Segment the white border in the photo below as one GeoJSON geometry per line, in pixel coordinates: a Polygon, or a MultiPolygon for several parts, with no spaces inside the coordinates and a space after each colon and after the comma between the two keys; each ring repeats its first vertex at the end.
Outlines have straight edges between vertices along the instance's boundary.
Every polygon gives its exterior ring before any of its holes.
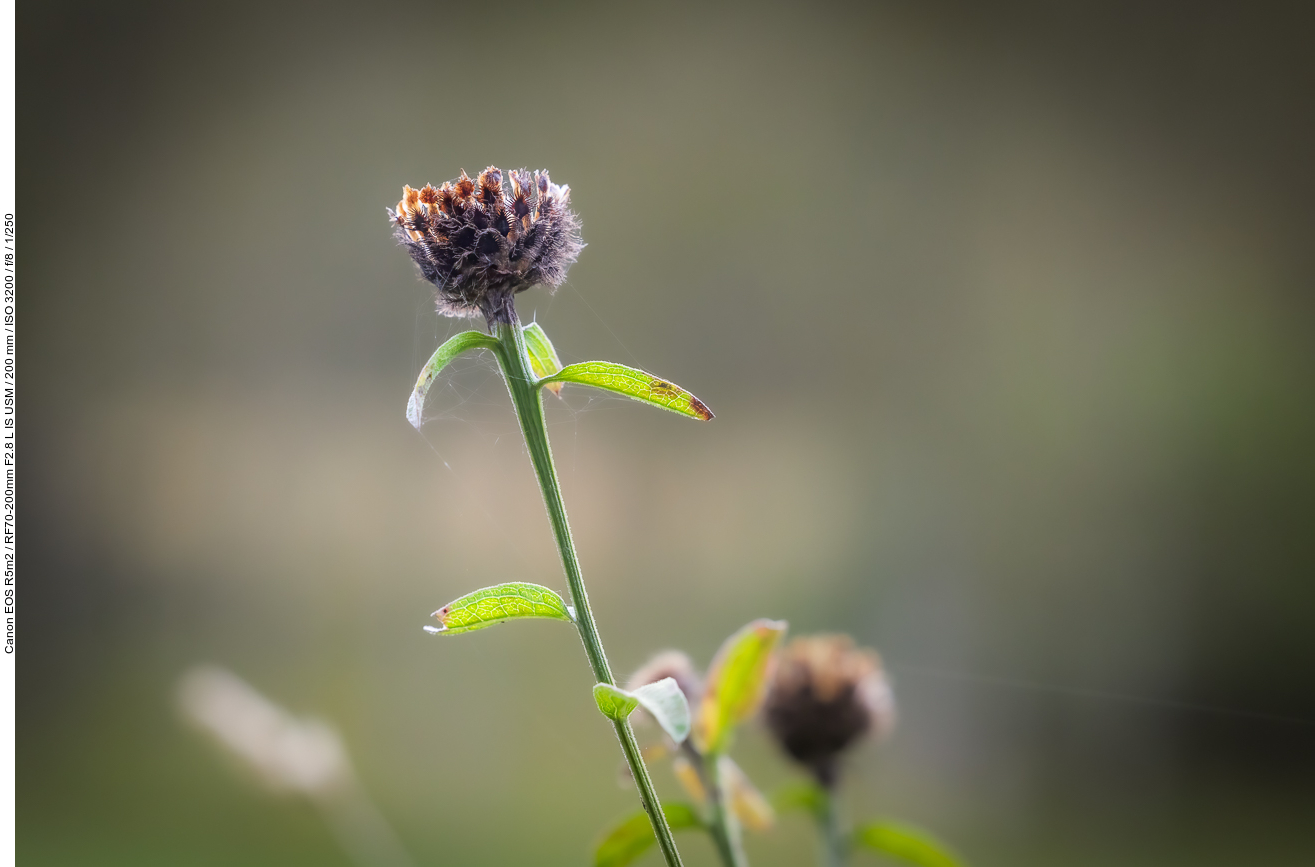
{"type": "MultiPolygon", "coordinates": [[[[15,837],[16,780],[15,773],[15,757],[16,753],[15,730],[16,653],[0,653],[0,867],[16,864],[15,837]]],[[[15,214],[16,197],[15,178],[15,41],[15,0],[0,0],[0,215],[15,214]]]]}

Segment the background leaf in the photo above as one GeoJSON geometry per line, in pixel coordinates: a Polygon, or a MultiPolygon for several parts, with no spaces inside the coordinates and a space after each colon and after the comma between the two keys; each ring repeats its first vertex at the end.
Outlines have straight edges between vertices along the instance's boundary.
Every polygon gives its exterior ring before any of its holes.
{"type": "MultiPolygon", "coordinates": [[[[532,371],[540,379],[554,375],[563,368],[551,342],[542,328],[536,321],[522,328],[532,371]]],[[[564,382],[554,382],[544,386],[558,396],[564,386],[564,382]]]]}
{"type": "Polygon", "coordinates": [[[707,791],[699,771],[686,755],[682,752],[678,752],[672,758],[671,766],[673,774],[682,787],[698,806],[703,807],[707,802],[707,791]]]}
{"type": "Polygon", "coordinates": [[[771,803],[777,812],[782,813],[801,811],[816,816],[821,816],[825,808],[826,795],[817,784],[809,781],[788,784],[777,789],[771,797],[771,803]]]}
{"type": "Polygon", "coordinates": [[[436,377],[451,360],[465,351],[480,348],[496,350],[499,344],[493,337],[476,331],[460,332],[442,344],[433,354],[419,376],[408,403],[406,413],[407,419],[418,431],[422,425],[422,412],[426,396],[436,377]]]}
{"type": "Polygon", "coordinates": [[[701,420],[712,420],[714,414],[696,397],[684,389],[641,370],[610,362],[592,361],[567,366],[543,382],[545,386],[556,383],[572,382],[608,390],[677,413],[701,420]]]}
{"type": "Polygon", "coordinates": [[[722,784],[726,793],[730,809],[745,828],[757,831],[771,830],[775,823],[775,812],[772,806],[738,765],[728,756],[720,756],[718,759],[722,784]]]}
{"type": "MultiPolygon", "coordinates": [[[[648,815],[643,812],[638,812],[617,825],[600,841],[595,851],[594,867],[622,867],[634,861],[657,842],[648,815]]],[[[690,805],[678,802],[670,802],[663,805],[663,811],[673,831],[704,826],[699,815],[690,805]]]]}
{"type": "Polygon", "coordinates": [[[855,830],[853,836],[853,846],[857,849],[865,849],[919,867],[962,867],[962,862],[946,847],[926,832],[905,824],[888,820],[882,820],[862,825],[855,830]]]}
{"type": "Polygon", "coordinates": [[[443,624],[441,628],[426,626],[426,630],[434,634],[453,635],[481,629],[510,619],[541,618],[574,622],[573,613],[558,594],[548,588],[535,584],[517,582],[496,585],[465,595],[441,608],[433,614],[443,624]]]}
{"type": "Polygon", "coordinates": [[[719,650],[710,669],[694,730],[695,744],[704,752],[719,752],[724,749],[735,725],[754,713],[761,701],[767,684],[767,676],[774,649],[788,627],[786,622],[761,619],[749,624],[727,639],[719,650]]]}
{"type": "Polygon", "coordinates": [[[603,715],[618,722],[623,721],[635,710],[639,703],[638,699],[632,694],[623,689],[604,683],[597,683],[593,691],[596,702],[603,715]]]}

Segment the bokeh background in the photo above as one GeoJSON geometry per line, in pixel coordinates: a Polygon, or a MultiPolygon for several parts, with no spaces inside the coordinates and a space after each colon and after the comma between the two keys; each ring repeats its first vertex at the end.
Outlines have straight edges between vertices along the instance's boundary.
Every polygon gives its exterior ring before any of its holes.
{"type": "MultiPolygon", "coordinates": [[[[841,629],[883,652],[897,687],[903,725],[892,742],[857,755],[847,791],[852,815],[893,815],[937,831],[976,865],[1309,865],[1315,861],[1315,182],[1311,24],[1301,4],[642,4],[21,3],[19,8],[19,192],[23,411],[18,847],[24,865],[347,864],[313,808],[266,794],[177,717],[176,678],[198,661],[226,665],[296,712],[324,715],[340,728],[364,782],[420,864],[583,864],[598,829],[634,808],[573,630],[534,622],[440,643],[420,631],[430,611],[458,594],[502,579],[564,584],[531,471],[491,362],[470,359],[433,395],[422,434],[402,414],[417,369],[459,322],[440,320],[383,215],[402,188],[496,165],[546,167],[571,188],[589,245],[561,291],[520,296],[569,362],[601,357],[646,367],[694,390],[719,414],[710,425],[579,392],[550,405],[553,438],[593,602],[615,666],[624,672],[671,645],[706,663],[723,637],[755,616],[787,617],[796,633],[841,629]]],[[[747,843],[755,866],[810,864],[812,830],[797,816],[747,843]]],[[[766,789],[795,778],[760,731],[746,731],[736,755],[766,789]]],[[[687,864],[712,865],[711,847],[686,837],[687,864]]]]}

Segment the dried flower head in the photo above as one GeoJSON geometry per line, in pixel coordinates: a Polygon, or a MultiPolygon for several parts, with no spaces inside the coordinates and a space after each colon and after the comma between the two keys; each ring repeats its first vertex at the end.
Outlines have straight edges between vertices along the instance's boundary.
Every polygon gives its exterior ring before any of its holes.
{"type": "Polygon", "coordinates": [[[513,295],[538,284],[559,287],[582,248],[578,217],[569,209],[569,187],[551,183],[547,172],[510,171],[504,184],[504,172],[491,165],[474,180],[463,174],[438,188],[428,185],[418,190],[405,186],[396,210],[388,210],[400,243],[405,246],[426,280],[436,286],[438,312],[452,316],[483,315],[489,324],[511,321],[513,295]]]}
{"type": "Polygon", "coordinates": [[[780,745],[793,758],[808,768],[823,786],[830,787],[836,783],[840,754],[868,733],[883,738],[894,726],[894,701],[875,651],[855,648],[852,639],[844,635],[823,635],[797,638],[783,650],[764,708],[767,725],[780,745]]]}

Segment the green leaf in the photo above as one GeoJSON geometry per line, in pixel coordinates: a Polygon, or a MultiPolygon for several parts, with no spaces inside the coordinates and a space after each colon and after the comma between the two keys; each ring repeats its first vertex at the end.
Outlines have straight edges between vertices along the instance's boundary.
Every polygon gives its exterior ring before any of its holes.
{"type": "Polygon", "coordinates": [[[785,622],[761,619],[748,624],[725,641],[712,662],[694,729],[695,744],[704,753],[717,753],[725,749],[735,726],[753,714],[760,704],[768,684],[768,673],[774,650],[788,626],[785,622]]]}
{"type": "Polygon", "coordinates": [[[605,683],[597,683],[593,691],[596,702],[603,715],[618,722],[624,721],[635,709],[640,701],[632,694],[627,691],[605,683]]]}
{"type": "Polygon", "coordinates": [[[658,723],[661,727],[677,744],[681,743],[688,737],[691,726],[691,717],[689,705],[686,697],[677,684],[674,678],[668,677],[656,682],[639,687],[631,693],[638,699],[640,704],[658,723]]]}
{"type": "MultiPolygon", "coordinates": [[[[597,845],[594,856],[594,867],[622,867],[633,862],[656,843],[656,839],[648,814],[639,811],[612,828],[597,845]]],[[[669,802],[663,805],[663,812],[672,831],[704,827],[698,814],[690,805],[678,802],[669,802]]]]}
{"type": "Polygon", "coordinates": [[[558,594],[548,588],[534,584],[517,582],[495,585],[464,596],[442,607],[433,614],[441,623],[441,627],[425,626],[427,632],[442,635],[455,635],[480,629],[512,619],[543,618],[574,622],[573,613],[558,594]]]}
{"type": "Polygon", "coordinates": [[[961,867],[962,862],[943,844],[926,832],[914,827],[890,820],[884,820],[863,824],[853,832],[853,845],[919,867],[961,867]]]}
{"type": "MultiPolygon", "coordinates": [[[[554,375],[563,368],[551,342],[542,328],[536,321],[522,328],[532,372],[540,379],[554,375]]],[[[555,382],[545,386],[558,396],[565,385],[561,382],[555,382]]]]}
{"type": "Polygon", "coordinates": [[[696,397],[680,387],[640,370],[609,362],[593,361],[569,365],[555,374],[540,381],[540,385],[563,383],[577,383],[601,388],[687,416],[701,420],[712,420],[714,414],[696,397]]]}
{"type": "Polygon", "coordinates": [[[606,716],[617,721],[625,720],[638,706],[642,706],[678,745],[688,736],[690,728],[690,713],[688,701],[673,678],[668,677],[654,683],[644,685],[631,692],[608,684],[599,683],[594,686],[594,696],[601,712],[606,716]]]}
{"type": "Polygon", "coordinates": [[[770,800],[777,811],[783,813],[801,811],[816,816],[824,815],[826,795],[817,784],[810,782],[798,782],[783,786],[775,791],[770,800]]]}
{"type": "Polygon", "coordinates": [[[420,375],[408,402],[406,414],[407,419],[418,431],[422,425],[422,411],[427,394],[437,376],[450,361],[462,353],[472,349],[483,348],[497,351],[499,345],[498,341],[490,336],[474,330],[459,333],[442,344],[434,353],[420,375]]]}

